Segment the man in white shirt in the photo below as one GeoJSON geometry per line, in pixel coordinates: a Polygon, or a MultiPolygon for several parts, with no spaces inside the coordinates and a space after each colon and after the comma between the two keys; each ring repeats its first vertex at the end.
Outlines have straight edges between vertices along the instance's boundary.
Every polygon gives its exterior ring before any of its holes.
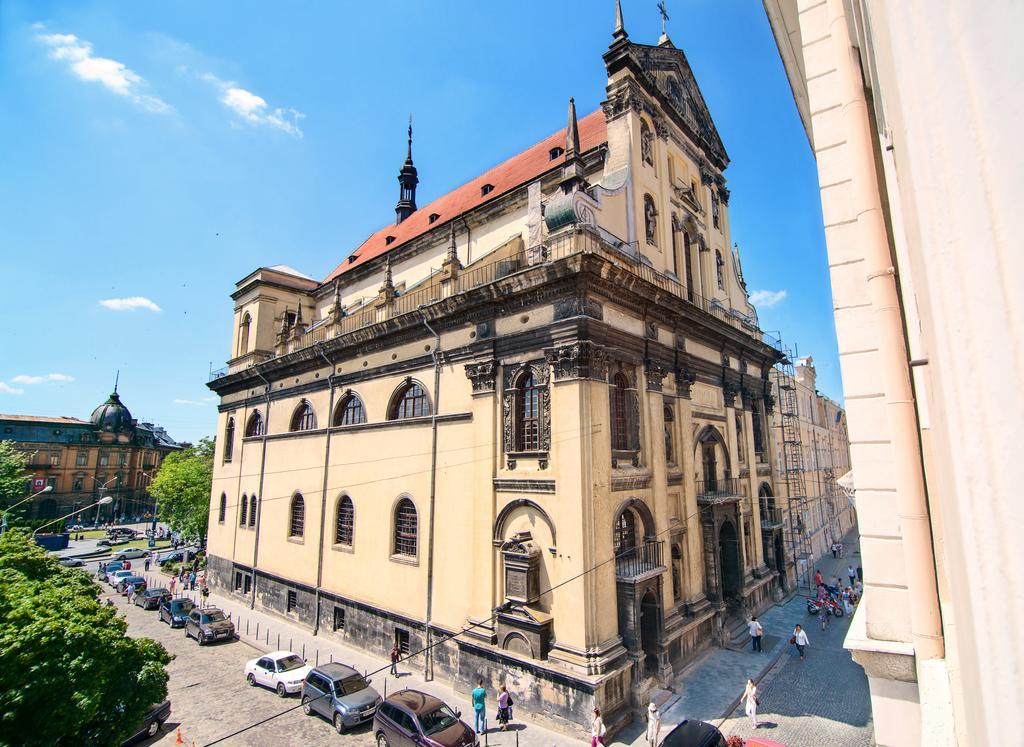
{"type": "Polygon", "coordinates": [[[763,629],[756,616],[753,616],[748,624],[748,631],[752,641],[752,652],[763,652],[762,643],[763,629]]]}
{"type": "Polygon", "coordinates": [[[848,576],[850,581],[850,585],[853,586],[856,581],[856,572],[852,564],[848,566],[848,576]]]}

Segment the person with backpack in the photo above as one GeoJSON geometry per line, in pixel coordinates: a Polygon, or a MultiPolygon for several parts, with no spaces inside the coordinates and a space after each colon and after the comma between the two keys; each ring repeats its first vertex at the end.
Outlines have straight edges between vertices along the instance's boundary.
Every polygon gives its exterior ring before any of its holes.
{"type": "Polygon", "coordinates": [[[512,717],[512,709],[513,701],[504,684],[499,687],[498,704],[498,713],[497,715],[501,730],[506,732],[508,724],[512,717]]]}

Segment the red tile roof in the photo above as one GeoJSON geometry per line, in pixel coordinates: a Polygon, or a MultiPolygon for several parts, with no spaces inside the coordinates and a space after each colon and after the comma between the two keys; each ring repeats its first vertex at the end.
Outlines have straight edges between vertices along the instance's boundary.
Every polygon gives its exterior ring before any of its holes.
{"type": "MultiPolygon", "coordinates": [[[[552,161],[549,154],[552,148],[565,146],[566,130],[563,128],[540,142],[430,203],[420,208],[400,224],[392,224],[377,231],[367,239],[344,261],[329,274],[324,282],[329,281],[341,274],[389,251],[399,248],[407,242],[475,207],[498,198],[505,193],[535,179],[552,168],[560,164],[562,160],[552,161]],[[493,189],[484,196],[481,191],[484,184],[493,184],[493,189]],[[436,213],[440,216],[434,224],[429,223],[429,215],[436,213]],[[394,236],[395,240],[390,245],[386,243],[386,236],[394,236]]],[[[608,141],[604,113],[600,109],[579,120],[580,150],[585,152],[608,141]]]]}

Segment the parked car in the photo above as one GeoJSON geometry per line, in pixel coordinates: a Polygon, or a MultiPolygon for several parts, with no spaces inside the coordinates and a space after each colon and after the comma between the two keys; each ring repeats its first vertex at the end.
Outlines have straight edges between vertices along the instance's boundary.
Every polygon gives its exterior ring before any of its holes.
{"type": "Polygon", "coordinates": [[[122,747],[132,744],[143,739],[155,737],[161,730],[165,721],[169,718],[171,711],[171,705],[169,699],[162,702],[151,709],[139,730],[122,743],[122,747]]]}
{"type": "Polygon", "coordinates": [[[169,590],[161,587],[155,588],[146,588],[136,595],[135,600],[135,604],[141,607],[145,610],[158,609],[163,602],[172,600],[173,596],[169,590]]]}
{"type": "Polygon", "coordinates": [[[661,747],[727,747],[726,739],[719,730],[712,724],[694,719],[688,719],[680,723],[665,736],[661,743],[661,747]]]}
{"type": "Polygon", "coordinates": [[[282,697],[289,693],[300,692],[305,678],[312,668],[300,657],[291,651],[275,651],[247,662],[244,671],[246,679],[252,686],[261,685],[276,690],[277,694],[282,697]]]}
{"type": "Polygon", "coordinates": [[[127,527],[114,527],[107,530],[107,537],[111,539],[122,537],[129,539],[135,538],[139,533],[138,531],[127,527]]]}
{"type": "Polygon", "coordinates": [[[339,734],[374,717],[382,698],[359,672],[351,667],[340,663],[330,663],[315,668],[309,671],[302,686],[302,709],[308,715],[318,714],[330,720],[339,734]]]}
{"type": "Polygon", "coordinates": [[[113,555],[117,560],[122,561],[128,559],[144,558],[149,556],[150,552],[141,548],[128,548],[117,552],[113,555]]]}
{"type": "Polygon", "coordinates": [[[135,592],[146,590],[147,582],[144,577],[136,575],[129,575],[119,579],[115,588],[118,593],[124,597],[127,593],[127,589],[129,585],[134,585],[135,592]]]}
{"type": "Polygon", "coordinates": [[[420,691],[406,689],[392,694],[378,706],[374,719],[373,730],[378,747],[404,747],[408,745],[427,747],[480,747],[472,728],[460,719],[462,712],[452,709],[438,698],[420,691]]]}
{"type": "Polygon", "coordinates": [[[85,566],[85,562],[79,558],[63,558],[58,561],[60,565],[67,567],[81,567],[85,566]]]}
{"type": "Polygon", "coordinates": [[[123,564],[119,561],[110,561],[104,566],[101,565],[97,567],[97,578],[103,580],[107,580],[109,575],[115,571],[123,569],[123,564]]]}
{"type": "Polygon", "coordinates": [[[75,524],[71,526],[70,525],[69,531],[82,531],[86,528],[81,524],[75,524]]]}
{"type": "Polygon", "coordinates": [[[194,559],[196,554],[194,550],[188,549],[184,550],[177,550],[158,557],[157,562],[161,567],[171,562],[190,562],[194,559]]]}
{"type": "Polygon", "coordinates": [[[135,575],[133,571],[121,568],[120,568],[112,572],[108,572],[107,580],[110,585],[116,588],[119,581],[124,577],[135,575]]]}
{"type": "Polygon", "coordinates": [[[212,641],[233,638],[235,634],[234,624],[227,618],[221,609],[213,607],[195,608],[190,611],[185,624],[186,637],[195,637],[200,646],[212,641]]]}
{"type": "Polygon", "coordinates": [[[195,604],[189,599],[182,597],[178,597],[161,603],[159,609],[159,617],[162,622],[167,622],[172,628],[179,627],[184,627],[190,612],[195,608],[195,604]]]}

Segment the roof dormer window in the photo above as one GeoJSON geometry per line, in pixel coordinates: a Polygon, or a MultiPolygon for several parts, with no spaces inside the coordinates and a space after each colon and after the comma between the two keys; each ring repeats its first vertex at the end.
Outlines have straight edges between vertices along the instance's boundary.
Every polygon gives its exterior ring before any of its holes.
{"type": "Polygon", "coordinates": [[[386,245],[390,245],[395,241],[395,237],[390,235],[385,238],[386,245]]]}
{"type": "Polygon", "coordinates": [[[556,146],[550,149],[549,154],[549,160],[554,160],[560,157],[564,154],[564,148],[556,146]]]}
{"type": "Polygon", "coordinates": [[[439,214],[435,213],[431,213],[428,218],[430,224],[432,224],[438,220],[440,216],[439,214]]]}
{"type": "Polygon", "coordinates": [[[484,184],[481,188],[481,196],[485,196],[492,192],[495,187],[491,184],[484,184]]]}

